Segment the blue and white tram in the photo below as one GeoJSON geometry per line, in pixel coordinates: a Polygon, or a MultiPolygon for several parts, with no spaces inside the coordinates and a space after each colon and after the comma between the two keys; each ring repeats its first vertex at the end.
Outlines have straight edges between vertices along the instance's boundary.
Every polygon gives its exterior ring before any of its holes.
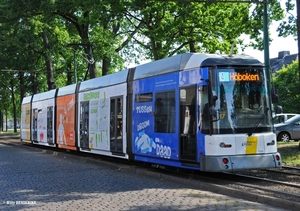
{"type": "Polygon", "coordinates": [[[272,128],[270,102],[266,76],[263,66],[258,60],[243,55],[235,56],[210,55],[187,53],[164,59],[136,67],[133,75],[132,142],[134,159],[140,161],[193,169],[199,169],[203,171],[233,171],[251,169],[275,168],[281,166],[280,156],[277,151],[276,138],[272,128]]]}
{"type": "MultiPolygon", "coordinates": [[[[76,85],[75,98],[58,101],[55,90],[51,91],[51,99],[41,99],[41,103],[34,95],[30,106],[28,100],[23,102],[22,109],[31,109],[31,119],[36,119],[42,122],[49,122],[49,118],[53,116],[64,116],[63,121],[56,120],[51,127],[43,126],[48,129],[48,134],[57,134],[58,127],[60,136],[76,138],[72,144],[78,151],[161,165],[212,172],[233,171],[252,169],[281,168],[281,158],[277,150],[276,136],[273,132],[271,117],[270,90],[268,90],[266,74],[263,66],[257,59],[244,55],[235,55],[231,56],[207,54],[185,53],[132,68],[109,75],[82,82],[76,85]],[[48,108],[65,101],[70,103],[58,111],[56,106],[51,116],[40,115],[36,105],[44,105],[48,108]],[[75,128],[75,137],[72,129],[64,130],[62,128],[75,128]],[[68,112],[74,105],[76,112],[68,112]],[[65,110],[64,114],[58,115],[65,110]],[[49,128],[54,130],[50,133],[49,128]]],[[[32,143],[44,144],[43,139],[39,141],[34,120],[30,127],[32,143]]],[[[55,138],[44,142],[51,146],[60,146],[55,138]]],[[[68,139],[64,144],[64,148],[68,148],[68,139]]]]}

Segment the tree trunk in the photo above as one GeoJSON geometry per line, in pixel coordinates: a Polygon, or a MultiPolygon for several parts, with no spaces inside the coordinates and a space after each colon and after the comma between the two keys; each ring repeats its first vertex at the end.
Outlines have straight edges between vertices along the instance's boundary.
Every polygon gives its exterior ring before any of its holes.
{"type": "Polygon", "coordinates": [[[95,62],[91,64],[90,63],[88,67],[89,67],[90,78],[92,79],[93,78],[99,77],[98,76],[96,68],[95,62]]]}
{"type": "Polygon", "coordinates": [[[68,68],[67,75],[67,85],[69,85],[75,83],[75,80],[74,80],[76,76],[75,73],[76,75],[74,68],[72,71],[72,66],[71,62],[68,62],[67,67],[68,67],[67,70],[68,68]],[[72,79],[73,77],[74,75],[74,79],[72,79]]]}
{"type": "Polygon", "coordinates": [[[47,78],[48,90],[50,90],[55,89],[54,76],[52,66],[52,62],[50,57],[49,52],[50,47],[49,42],[47,35],[45,31],[43,31],[42,35],[44,43],[44,46],[46,50],[45,57],[47,73],[47,78]]]}
{"type": "Polygon", "coordinates": [[[13,107],[13,118],[14,128],[14,132],[17,132],[17,122],[16,107],[15,98],[14,87],[14,83],[12,78],[10,81],[11,95],[13,107]]]}
{"type": "Polygon", "coordinates": [[[5,118],[6,126],[5,130],[7,133],[8,129],[8,111],[9,110],[5,109],[5,118]]]}
{"type": "Polygon", "coordinates": [[[1,110],[0,112],[0,128],[2,132],[3,130],[3,114],[1,110]]]}
{"type": "Polygon", "coordinates": [[[25,96],[26,91],[25,93],[24,82],[24,72],[20,71],[22,72],[19,72],[20,87],[20,104],[22,104],[22,101],[25,96]]]}
{"type": "Polygon", "coordinates": [[[110,67],[111,61],[111,59],[105,56],[104,57],[102,61],[102,76],[107,75],[110,67]]]}
{"type": "Polygon", "coordinates": [[[300,83],[300,52],[299,54],[300,48],[300,19],[299,15],[300,11],[300,2],[299,2],[300,0],[296,0],[297,14],[297,38],[298,42],[297,40],[298,44],[298,70],[299,76],[298,74],[299,80],[300,83]]]}
{"type": "Polygon", "coordinates": [[[196,51],[195,45],[195,41],[193,40],[189,40],[189,44],[190,52],[195,53],[196,51]]]}
{"type": "Polygon", "coordinates": [[[37,77],[37,73],[35,72],[31,74],[31,78],[32,88],[32,94],[37,94],[39,92],[38,87],[38,83],[36,79],[37,77]]]}
{"type": "MultiPolygon", "coordinates": [[[[88,61],[88,70],[90,75],[90,79],[98,77],[98,72],[97,74],[96,66],[93,55],[93,50],[92,45],[88,44],[86,48],[85,49],[88,61]]],[[[103,73],[102,74],[103,76],[103,73]]]]}

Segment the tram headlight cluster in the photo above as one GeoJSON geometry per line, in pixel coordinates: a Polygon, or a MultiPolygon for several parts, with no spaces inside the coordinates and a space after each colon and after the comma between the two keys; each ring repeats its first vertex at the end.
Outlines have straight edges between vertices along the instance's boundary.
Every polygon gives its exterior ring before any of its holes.
{"type": "Polygon", "coordinates": [[[228,158],[223,158],[222,160],[223,164],[226,164],[224,165],[225,169],[229,169],[229,164],[228,166],[229,161],[228,158]]]}
{"type": "Polygon", "coordinates": [[[275,158],[278,163],[278,164],[276,165],[281,166],[281,162],[280,161],[281,159],[279,155],[276,155],[275,158]]]}

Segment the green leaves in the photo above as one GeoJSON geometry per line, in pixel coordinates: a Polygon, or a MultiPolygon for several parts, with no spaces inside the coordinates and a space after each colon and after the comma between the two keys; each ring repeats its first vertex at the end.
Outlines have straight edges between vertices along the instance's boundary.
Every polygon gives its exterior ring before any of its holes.
{"type": "MultiPolygon", "coordinates": [[[[239,38],[243,33],[250,36],[251,40],[250,45],[263,50],[263,8],[262,4],[190,2],[171,0],[162,1],[150,0],[84,0],[2,0],[0,7],[0,59],[1,69],[27,70],[24,74],[24,78],[17,89],[21,96],[23,95],[19,88],[28,93],[45,91],[54,86],[59,87],[69,84],[74,83],[75,71],[79,81],[83,81],[86,74],[88,61],[96,61],[89,68],[90,77],[96,77],[124,69],[129,64],[138,63],[146,59],[156,60],[184,52],[229,53],[233,43],[235,43],[234,53],[237,53],[237,47],[244,48],[248,46],[239,38]],[[85,44],[71,46],[68,44],[85,44]],[[93,48],[89,48],[92,44],[93,48]]],[[[293,0],[286,0],[287,8],[285,14],[278,0],[268,0],[268,15],[270,24],[273,20],[282,20],[284,16],[289,17],[283,21],[278,31],[280,36],[286,36],[290,34],[296,34],[296,18],[290,13],[295,7],[293,0]]]]}
{"type": "Polygon", "coordinates": [[[294,61],[293,63],[289,65],[284,67],[280,70],[273,74],[273,77],[275,88],[278,89],[279,97],[279,102],[278,104],[282,106],[285,113],[299,113],[299,102],[300,98],[299,89],[300,86],[299,79],[298,65],[298,61],[294,61]]]}

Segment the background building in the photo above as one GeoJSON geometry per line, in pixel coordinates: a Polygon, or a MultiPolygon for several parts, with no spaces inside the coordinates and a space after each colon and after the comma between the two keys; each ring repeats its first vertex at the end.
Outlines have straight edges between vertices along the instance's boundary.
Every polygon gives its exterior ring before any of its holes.
{"type": "Polygon", "coordinates": [[[297,59],[298,54],[294,54],[290,55],[290,51],[280,51],[278,54],[278,58],[271,58],[270,61],[270,70],[271,72],[275,72],[281,69],[285,66],[290,64],[297,59]]]}

